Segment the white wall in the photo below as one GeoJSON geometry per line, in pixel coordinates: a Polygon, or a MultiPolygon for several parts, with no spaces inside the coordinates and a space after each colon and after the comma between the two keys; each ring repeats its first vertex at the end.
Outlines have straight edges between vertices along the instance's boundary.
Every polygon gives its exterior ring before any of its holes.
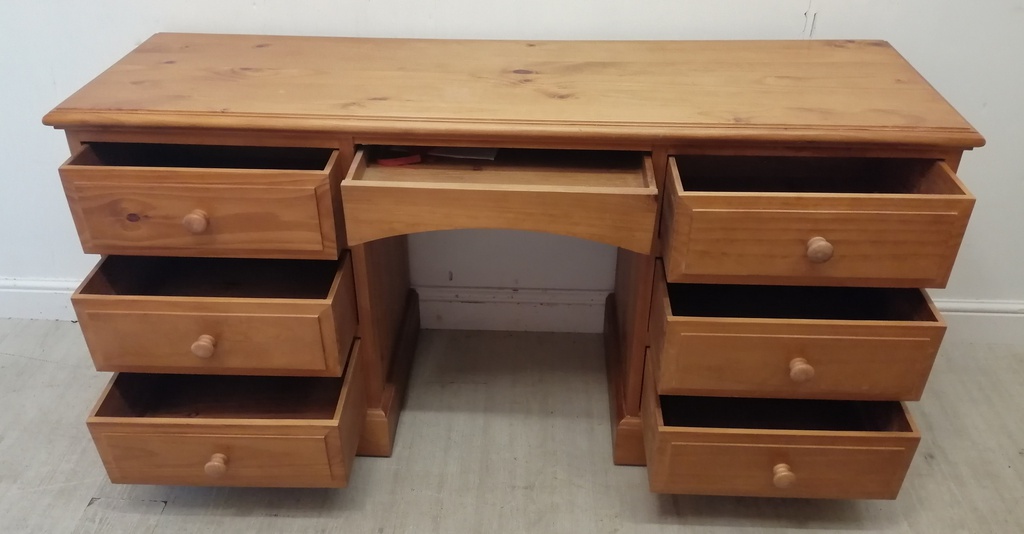
{"type": "MultiPolygon", "coordinates": [[[[988,0],[977,2],[910,0],[631,0],[526,0],[482,2],[478,0],[389,1],[187,0],[142,3],[137,0],[4,0],[0,13],[0,143],[0,315],[53,316],[66,312],[66,288],[84,275],[95,259],[82,255],[58,181],[56,166],[68,155],[61,133],[41,126],[42,114],[154,32],[169,31],[405,37],[568,39],[747,39],[878,38],[890,41],[989,140],[986,147],[966,155],[960,173],[979,200],[949,288],[933,293],[948,307],[961,310],[1019,312],[1024,308],[1024,284],[1020,273],[1024,260],[1024,211],[1018,208],[1024,189],[1024,0],[988,0]]],[[[460,232],[416,237],[413,242],[414,280],[421,287],[504,287],[602,290],[611,287],[612,253],[607,247],[558,237],[500,232],[460,232]],[[579,263],[567,260],[569,251],[584,259],[579,263]]]]}

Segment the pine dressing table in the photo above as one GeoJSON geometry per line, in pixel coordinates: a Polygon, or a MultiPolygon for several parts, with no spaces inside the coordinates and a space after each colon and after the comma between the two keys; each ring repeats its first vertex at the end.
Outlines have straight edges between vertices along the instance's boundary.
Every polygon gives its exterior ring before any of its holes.
{"type": "Polygon", "coordinates": [[[84,251],[104,256],[72,298],[96,369],[117,372],[87,419],[110,479],[116,483],[304,487],[343,487],[359,455],[390,456],[419,329],[418,300],[410,286],[406,234],[461,228],[509,228],[567,235],[618,246],[615,287],[607,302],[605,331],[614,463],[646,466],[654,492],[820,498],[896,498],[921,436],[904,402],[919,400],[946,326],[924,289],[945,286],[975,201],[956,175],[962,153],[985,141],[891,46],[882,41],[652,42],[457,41],[180,34],[156,34],[46,115],[43,123],[65,131],[72,155],[58,170],[84,251]],[[406,166],[381,165],[374,154],[388,146],[500,148],[494,161],[430,159],[406,166]]]}

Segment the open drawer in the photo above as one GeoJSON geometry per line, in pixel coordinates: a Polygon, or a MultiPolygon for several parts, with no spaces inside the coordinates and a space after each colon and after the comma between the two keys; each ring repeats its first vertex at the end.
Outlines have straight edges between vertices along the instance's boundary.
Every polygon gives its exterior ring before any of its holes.
{"type": "Polygon", "coordinates": [[[338,151],[321,148],[253,147],[120,143],[86,144],[58,170],[85,253],[108,254],[336,259],[344,243],[338,186],[338,151]]]}
{"type": "Polygon", "coordinates": [[[342,261],[111,256],[104,257],[71,298],[96,368],[103,371],[270,375],[341,376],[356,330],[356,302],[351,261],[347,253],[342,261]]]}
{"type": "Polygon", "coordinates": [[[502,228],[554,233],[606,243],[645,254],[651,253],[658,203],[658,193],[650,157],[635,153],[561,150],[500,150],[493,161],[451,159],[400,166],[387,166],[376,163],[371,153],[364,149],[358,152],[342,186],[348,241],[351,245],[397,235],[439,230],[475,228],[502,228]]]}
{"type": "Polygon", "coordinates": [[[112,483],[218,486],[339,487],[346,486],[367,411],[357,341],[344,378],[321,378],[122,374],[115,375],[86,422],[112,483]]]}
{"type": "Polygon", "coordinates": [[[649,371],[645,378],[641,413],[650,489],[659,493],[747,496],[855,499],[894,499],[898,494],[920,440],[920,435],[906,407],[898,402],[887,402],[658,396],[649,371]]]}
{"type": "Polygon", "coordinates": [[[917,400],[921,396],[947,326],[924,290],[901,288],[679,284],[668,284],[658,261],[651,319],[651,363],[658,394],[873,400],[917,400]]]}
{"type": "Polygon", "coordinates": [[[889,158],[775,157],[736,156],[678,156],[670,159],[662,234],[668,280],[676,282],[749,283],[910,287],[945,287],[975,202],[945,161],[889,158]]]}

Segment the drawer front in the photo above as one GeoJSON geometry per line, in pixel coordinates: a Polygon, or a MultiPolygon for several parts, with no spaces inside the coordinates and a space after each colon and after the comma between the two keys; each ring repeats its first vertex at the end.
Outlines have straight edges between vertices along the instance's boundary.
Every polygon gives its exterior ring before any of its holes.
{"type": "Polygon", "coordinates": [[[337,157],[336,151],[323,171],[301,171],[254,169],[204,169],[129,167],[75,164],[86,156],[76,155],[59,170],[85,253],[109,254],[332,259],[339,255],[338,232],[341,217],[331,183],[338,184],[332,170],[337,157]]]}
{"type": "Polygon", "coordinates": [[[910,461],[906,449],[898,448],[789,445],[783,442],[777,445],[754,445],[730,443],[727,439],[721,443],[669,443],[659,448],[648,468],[651,473],[651,492],[665,493],[745,496],[849,499],[894,499],[897,495],[910,461]],[[794,480],[786,487],[776,486],[777,466],[781,473],[791,473],[794,480]]]}
{"type": "MultiPolygon", "coordinates": [[[[875,195],[685,192],[675,162],[671,161],[667,185],[669,200],[664,214],[666,267],[669,281],[717,283],[743,277],[745,283],[765,283],[910,287],[944,287],[959,249],[974,202],[969,193],[936,195],[875,195]]],[[[951,186],[960,183],[945,164],[937,164],[951,186]]]]}
{"type": "Polygon", "coordinates": [[[214,486],[306,487],[344,487],[348,481],[366,415],[366,393],[357,341],[352,349],[344,379],[277,377],[189,377],[182,375],[115,374],[88,419],[88,427],[112,483],[214,486]]]}
{"type": "Polygon", "coordinates": [[[81,235],[85,252],[102,254],[146,251],[157,254],[172,250],[178,253],[199,252],[212,255],[225,256],[263,251],[277,251],[283,255],[293,251],[295,257],[337,257],[336,243],[324,243],[316,187],[266,187],[136,184],[132,185],[83,183],[71,186],[69,199],[83,224],[81,235]],[[183,225],[185,218],[200,212],[205,220],[205,228],[197,232],[183,225]]]}
{"type": "Polygon", "coordinates": [[[566,166],[554,163],[543,165],[503,166],[498,163],[466,163],[446,165],[412,165],[400,168],[373,165],[364,151],[359,151],[342,186],[348,243],[352,245],[397,235],[440,230],[489,228],[526,230],[566,235],[609,244],[644,254],[651,254],[658,204],[658,195],[651,158],[636,158],[635,166],[616,169],[566,166]]]}
{"type": "MultiPolygon", "coordinates": [[[[899,320],[824,320],[696,316],[673,316],[672,298],[683,298],[685,294],[670,295],[662,264],[658,261],[651,319],[650,352],[657,392],[661,394],[783,398],[871,400],[918,400],[922,394],[946,329],[945,323],[925,292],[917,290],[844,288],[845,291],[888,291],[893,299],[885,305],[906,310],[899,320]]],[[[727,296],[719,294],[698,296],[711,300],[768,299],[765,295],[748,291],[727,296]]],[[[762,305],[770,312],[782,305],[770,300],[762,305]]],[[[803,294],[790,296],[789,300],[814,298],[803,294]]],[[[833,303],[838,308],[855,305],[847,301],[833,303]]],[[[776,293],[772,298],[786,299],[785,293],[776,293]]],[[[826,288],[809,288],[816,292],[826,288]]]]}
{"type": "Polygon", "coordinates": [[[650,489],[657,493],[745,496],[853,499],[894,499],[898,494],[920,439],[913,421],[902,406],[907,428],[898,432],[852,432],[726,428],[698,428],[666,426],[660,398],[653,386],[653,374],[648,364],[645,380],[641,413],[650,489]]]}
{"type": "Polygon", "coordinates": [[[909,213],[706,209],[694,208],[690,210],[690,234],[686,247],[684,279],[694,279],[688,275],[746,276],[813,279],[835,283],[834,279],[901,279],[912,285],[933,285],[935,280],[944,280],[958,250],[950,245],[961,232],[958,216],[954,213],[909,213]],[[835,252],[833,257],[825,263],[814,263],[808,259],[808,240],[824,235],[835,252]]]}
{"type": "Polygon", "coordinates": [[[938,349],[938,342],[925,338],[882,338],[860,337],[682,333],[663,340],[651,348],[656,367],[657,387],[660,394],[868,400],[919,400],[922,394],[938,349]]]}
{"type": "MultiPolygon", "coordinates": [[[[71,299],[97,371],[206,374],[340,376],[355,336],[357,311],[351,259],[347,256],[338,266],[324,298],[229,298],[204,296],[203,280],[196,280],[194,290],[185,290],[196,296],[179,297],[109,294],[92,288],[115,285],[128,276],[144,280],[153,273],[144,269],[116,273],[117,278],[108,281],[104,276],[116,276],[113,271],[105,272],[103,259],[71,299]]],[[[204,260],[214,261],[273,261],[281,260],[204,260]]],[[[301,276],[301,270],[281,276],[301,276]]]]}
{"type": "Polygon", "coordinates": [[[329,317],[278,314],[271,315],[172,313],[93,310],[79,313],[79,320],[98,371],[153,371],[238,373],[243,370],[263,374],[279,371],[327,373],[328,352],[337,360],[337,350],[324,350],[325,327],[332,328],[329,317]]]}
{"type": "Polygon", "coordinates": [[[112,483],[138,484],[314,487],[331,486],[332,476],[326,436],[251,436],[103,433],[96,437],[97,447],[104,452],[104,460],[112,483]]]}

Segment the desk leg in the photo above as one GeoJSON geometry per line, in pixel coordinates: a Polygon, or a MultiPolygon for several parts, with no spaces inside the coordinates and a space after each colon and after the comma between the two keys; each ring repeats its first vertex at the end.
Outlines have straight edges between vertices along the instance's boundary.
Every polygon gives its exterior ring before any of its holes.
{"type": "MultiPolygon", "coordinates": [[[[646,350],[648,345],[649,320],[655,268],[655,258],[649,255],[639,254],[620,248],[617,256],[615,286],[615,314],[612,320],[618,330],[617,334],[619,345],[619,372],[623,392],[624,408],[626,415],[639,415],[641,390],[646,350]]],[[[606,334],[608,330],[607,324],[605,328],[606,334]]]]}
{"type": "Polygon", "coordinates": [[[408,251],[406,235],[355,245],[351,249],[358,307],[358,332],[364,357],[364,378],[367,394],[367,420],[357,453],[361,455],[390,456],[399,412],[419,327],[418,299],[410,288],[408,251]]]}
{"type": "Polygon", "coordinates": [[[639,417],[643,372],[648,343],[649,320],[655,268],[655,258],[649,255],[639,254],[619,248],[616,265],[615,292],[609,298],[606,305],[604,330],[613,433],[614,463],[622,465],[645,465],[645,459],[641,426],[639,417]]]}
{"type": "Polygon", "coordinates": [[[629,404],[625,395],[622,350],[619,333],[616,306],[616,297],[613,293],[606,300],[604,333],[606,362],[609,391],[613,454],[613,462],[618,465],[646,465],[641,422],[638,414],[628,415],[629,404]]]}
{"type": "Polygon", "coordinates": [[[381,402],[368,408],[366,421],[357,451],[357,455],[390,457],[393,450],[400,413],[404,403],[420,327],[419,302],[418,296],[414,290],[409,290],[403,318],[389,368],[389,372],[380,394],[381,402]]]}

